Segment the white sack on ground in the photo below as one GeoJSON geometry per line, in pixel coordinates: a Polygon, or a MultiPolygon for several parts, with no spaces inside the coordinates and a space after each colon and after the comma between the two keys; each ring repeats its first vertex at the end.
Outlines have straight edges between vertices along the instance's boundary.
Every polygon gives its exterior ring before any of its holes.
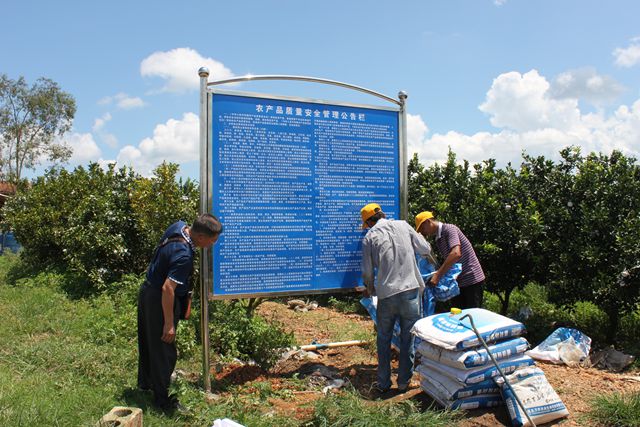
{"type": "MultiPolygon", "coordinates": [[[[507,376],[509,383],[520,400],[524,405],[527,412],[536,425],[544,424],[569,415],[568,410],[547,380],[542,370],[537,367],[533,366],[517,370],[512,374],[507,376]]],[[[501,386],[501,392],[505,401],[513,426],[527,426],[531,425],[528,421],[522,409],[518,404],[512,392],[504,382],[503,377],[498,377],[494,380],[501,386]]]]}
{"type": "Polygon", "coordinates": [[[591,338],[576,329],[562,327],[557,329],[538,345],[533,349],[527,352],[528,355],[538,360],[542,360],[558,364],[564,363],[570,366],[578,364],[588,358],[591,346],[591,338]]]}
{"type": "MultiPolygon", "coordinates": [[[[432,389],[444,400],[453,402],[458,399],[466,398],[479,395],[497,395],[501,392],[499,388],[492,379],[487,380],[471,385],[465,384],[451,377],[434,370],[426,368],[421,363],[416,369],[422,379],[426,380],[432,385],[432,389]]],[[[423,390],[431,394],[429,390],[423,390]]]]}
{"type": "Polygon", "coordinates": [[[425,377],[421,381],[421,388],[427,393],[440,405],[446,408],[467,410],[493,407],[503,405],[504,403],[501,395],[497,393],[489,395],[479,395],[453,400],[447,399],[445,395],[441,394],[440,390],[431,382],[431,379],[425,377]]]}
{"type": "MultiPolygon", "coordinates": [[[[499,375],[499,371],[493,364],[472,369],[459,369],[448,366],[423,358],[421,361],[421,365],[424,369],[436,371],[442,374],[467,385],[476,384],[499,375]]],[[[535,364],[534,360],[530,357],[525,355],[519,355],[497,362],[504,374],[512,373],[518,368],[530,366],[535,364]]]]}
{"type": "MultiPolygon", "coordinates": [[[[421,355],[439,363],[459,369],[469,369],[490,364],[491,360],[486,350],[482,347],[465,351],[455,351],[444,349],[423,340],[418,347],[417,350],[421,355]]],[[[502,360],[524,352],[529,348],[529,344],[525,338],[519,337],[510,339],[488,346],[491,353],[496,360],[502,360]]]]}
{"type": "Polygon", "coordinates": [[[474,321],[475,325],[483,339],[488,343],[519,336],[525,332],[524,324],[506,317],[481,308],[464,309],[460,314],[441,313],[421,319],[414,325],[412,332],[421,339],[437,346],[450,350],[461,350],[476,347],[480,345],[478,338],[471,327],[469,319],[459,320],[466,314],[470,314],[474,321]]]}

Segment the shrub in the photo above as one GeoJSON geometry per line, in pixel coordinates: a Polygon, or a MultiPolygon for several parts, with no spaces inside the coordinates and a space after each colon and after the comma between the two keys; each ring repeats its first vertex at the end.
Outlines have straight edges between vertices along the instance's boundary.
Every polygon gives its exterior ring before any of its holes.
{"type": "Polygon", "coordinates": [[[167,226],[180,218],[190,222],[197,214],[198,189],[193,182],[176,182],[177,165],[163,164],[156,169],[152,178],[143,178],[126,168],[117,169],[111,164],[106,171],[97,164],[90,164],[87,168],[79,167],[72,171],[53,169],[35,180],[32,186],[20,192],[5,205],[5,220],[23,246],[23,256],[28,262],[39,267],[48,266],[77,274],[89,291],[104,289],[108,284],[118,280],[126,273],[140,273],[145,270],[154,247],[167,226]]]}
{"type": "Polygon", "coordinates": [[[572,326],[584,333],[592,339],[592,347],[603,347],[608,341],[608,336],[610,332],[609,319],[606,313],[592,302],[577,302],[570,307],[571,316],[570,317],[572,326]]]}
{"type": "Polygon", "coordinates": [[[621,350],[631,353],[637,356],[640,355],[640,340],[637,339],[640,335],[640,310],[637,309],[626,314],[621,318],[620,327],[616,339],[617,344],[621,350]]]}
{"type": "Polygon", "coordinates": [[[293,335],[285,332],[280,325],[269,323],[259,316],[250,316],[240,304],[234,302],[214,301],[209,304],[209,316],[210,344],[213,351],[228,357],[235,357],[246,360],[253,360],[264,369],[269,369],[277,361],[279,354],[275,350],[291,346],[294,342],[293,335]]]}
{"type": "Polygon", "coordinates": [[[527,338],[533,347],[542,341],[558,327],[567,325],[570,321],[570,315],[568,311],[557,307],[547,301],[547,292],[545,288],[537,284],[530,283],[521,290],[515,290],[511,296],[508,316],[524,323],[527,329],[527,338]]]}

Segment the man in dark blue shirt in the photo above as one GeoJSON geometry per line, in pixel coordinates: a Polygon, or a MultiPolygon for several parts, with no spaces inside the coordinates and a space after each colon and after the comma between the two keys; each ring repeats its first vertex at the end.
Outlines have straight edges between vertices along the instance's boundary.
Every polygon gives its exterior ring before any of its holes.
{"type": "Polygon", "coordinates": [[[222,225],[216,217],[210,214],[203,214],[198,217],[190,227],[182,221],[175,222],[166,230],[155,251],[147,272],[146,279],[140,290],[138,302],[138,346],[139,352],[138,375],[138,387],[143,390],[151,390],[154,394],[154,405],[163,410],[169,410],[180,408],[177,399],[168,395],[170,380],[177,358],[175,340],[177,325],[181,315],[185,311],[190,291],[189,279],[192,270],[195,248],[209,248],[216,242],[222,230],[222,225]]]}

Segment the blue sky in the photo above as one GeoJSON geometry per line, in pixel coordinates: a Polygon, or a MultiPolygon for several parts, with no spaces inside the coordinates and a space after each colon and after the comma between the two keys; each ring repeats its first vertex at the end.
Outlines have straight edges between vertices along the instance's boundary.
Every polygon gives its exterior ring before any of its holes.
{"type": "MultiPolygon", "coordinates": [[[[328,78],[369,88],[395,97],[400,89],[408,92],[409,147],[426,164],[443,160],[450,146],[459,157],[475,163],[493,157],[501,164],[520,162],[522,150],[555,158],[562,147],[570,144],[583,146],[583,152],[620,150],[637,158],[640,152],[640,1],[555,0],[377,1],[249,1],[226,2],[112,1],[108,2],[4,0],[0,32],[0,71],[15,79],[22,75],[31,83],[41,76],[53,79],[77,99],[78,109],[72,130],[64,139],[75,148],[70,165],[115,161],[146,174],[163,159],[181,164],[183,176],[198,177],[198,67],[209,66],[213,78],[257,74],[292,74],[328,78]]],[[[385,101],[342,89],[304,83],[248,82],[232,89],[381,105],[385,101]]]]}

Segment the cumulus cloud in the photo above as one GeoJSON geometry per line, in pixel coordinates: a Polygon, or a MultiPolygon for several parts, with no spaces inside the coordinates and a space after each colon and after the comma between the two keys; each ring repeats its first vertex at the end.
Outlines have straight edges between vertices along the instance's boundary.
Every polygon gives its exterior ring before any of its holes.
{"type": "Polygon", "coordinates": [[[627,68],[635,65],[640,64],[640,37],[636,37],[630,40],[630,45],[625,48],[616,48],[612,53],[615,59],[614,63],[618,66],[627,68]]]}
{"type": "Polygon", "coordinates": [[[494,4],[497,6],[501,6],[507,2],[507,0],[494,0],[494,4]]]}
{"type": "Polygon", "coordinates": [[[63,141],[72,148],[73,152],[72,156],[69,160],[70,165],[80,165],[85,164],[91,161],[97,161],[100,157],[102,153],[100,149],[94,140],[92,134],[88,133],[77,133],[73,132],[64,136],[63,141]]]}
{"type": "Polygon", "coordinates": [[[141,98],[137,97],[132,97],[125,93],[119,93],[113,96],[108,96],[101,99],[101,100],[97,102],[101,105],[109,105],[114,104],[120,109],[127,110],[131,109],[144,107],[146,104],[141,98]]]}
{"type": "Polygon", "coordinates": [[[514,72],[505,73],[496,78],[486,96],[485,102],[479,106],[480,110],[490,115],[490,121],[493,126],[500,128],[506,128],[520,132],[549,127],[563,129],[569,129],[579,118],[578,101],[574,99],[551,99],[549,92],[550,84],[535,69],[525,74],[514,72]]]}
{"type": "MultiPolygon", "coordinates": [[[[556,99],[550,95],[551,85],[536,70],[523,74],[512,72],[498,76],[487,93],[486,100],[479,108],[490,116],[491,123],[499,129],[495,132],[480,132],[470,135],[457,132],[438,133],[409,141],[409,155],[418,154],[422,162],[428,164],[445,162],[449,147],[457,154],[459,160],[467,160],[474,164],[493,157],[502,166],[508,163],[519,165],[523,151],[533,155],[540,155],[557,160],[559,151],[569,145],[581,146],[585,153],[593,151],[609,153],[614,149],[636,158],[640,158],[640,99],[630,106],[621,106],[609,114],[602,111],[594,113],[582,113],[578,107],[576,99],[556,99]]],[[[407,123],[416,129],[428,128],[419,116],[410,116],[407,123]]]]}
{"type": "Polygon", "coordinates": [[[171,92],[180,93],[191,90],[197,90],[199,87],[199,77],[197,73],[198,69],[204,66],[209,69],[211,77],[217,80],[229,78],[233,77],[233,73],[222,63],[212,58],[203,57],[197,51],[190,48],[177,48],[172,50],[163,52],[155,52],[142,61],[140,67],[140,72],[143,77],[158,77],[166,81],[165,85],[159,90],[162,92],[171,92]]]}
{"type": "Polygon", "coordinates": [[[143,175],[149,175],[156,166],[164,161],[182,164],[199,160],[199,116],[190,112],[184,114],[181,120],[171,119],[166,122],[155,127],[152,137],[146,138],[139,143],[137,147],[129,145],[122,148],[117,157],[117,164],[130,166],[143,175]]]}
{"type": "Polygon", "coordinates": [[[580,68],[581,69],[570,70],[562,73],[555,78],[550,88],[550,95],[556,99],[564,99],[568,98],[584,100],[594,105],[599,106],[613,102],[615,99],[625,91],[625,87],[612,78],[612,77],[598,74],[594,68],[590,67],[580,68]]]}
{"type": "Polygon", "coordinates": [[[95,119],[93,124],[92,130],[105,144],[112,148],[118,147],[118,141],[116,137],[112,134],[106,131],[105,126],[112,118],[111,114],[107,112],[101,117],[95,119]]]}

